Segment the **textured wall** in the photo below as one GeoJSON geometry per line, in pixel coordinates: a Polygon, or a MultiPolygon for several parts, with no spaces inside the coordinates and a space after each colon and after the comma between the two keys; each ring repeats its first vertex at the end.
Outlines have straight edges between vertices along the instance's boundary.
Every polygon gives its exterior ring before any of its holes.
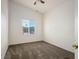
{"type": "Polygon", "coordinates": [[[62,4],[58,6],[50,12],[47,13],[44,18],[44,36],[45,34],[44,38],[45,36],[45,41],[46,41],[57,46],[70,51],[73,52],[74,52],[74,50],[72,46],[73,42],[74,44],[75,36],[75,29],[74,31],[75,27],[75,23],[74,20],[75,22],[74,15],[74,0],[68,0],[67,2],[63,3],[62,4]]]}
{"type": "Polygon", "coordinates": [[[42,18],[41,14],[35,11],[30,9],[31,8],[25,7],[24,6],[19,4],[20,3],[16,3],[12,1],[10,1],[9,6],[9,11],[10,9],[9,13],[10,11],[9,16],[10,16],[9,19],[9,26],[10,24],[9,29],[10,29],[9,32],[10,30],[9,35],[9,44],[14,44],[25,43],[29,42],[38,41],[42,40],[42,18]],[[24,35],[22,29],[22,20],[24,19],[28,19],[26,20],[30,19],[28,20],[34,20],[35,24],[35,34],[31,35],[24,35]]]}

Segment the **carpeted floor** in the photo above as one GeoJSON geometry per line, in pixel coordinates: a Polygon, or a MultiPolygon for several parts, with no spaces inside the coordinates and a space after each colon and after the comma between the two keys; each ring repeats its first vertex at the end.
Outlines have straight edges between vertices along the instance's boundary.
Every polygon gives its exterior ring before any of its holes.
{"type": "Polygon", "coordinates": [[[12,46],[10,46],[6,54],[5,59],[74,59],[74,54],[70,52],[63,49],[62,49],[50,44],[43,41],[38,42],[30,43],[16,45],[12,46]]]}

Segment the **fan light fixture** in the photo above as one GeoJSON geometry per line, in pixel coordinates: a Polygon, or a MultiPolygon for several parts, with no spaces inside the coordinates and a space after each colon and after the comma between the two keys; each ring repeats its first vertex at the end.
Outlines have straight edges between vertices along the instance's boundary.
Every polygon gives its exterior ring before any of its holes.
{"type": "Polygon", "coordinates": [[[35,6],[37,2],[39,2],[43,4],[46,3],[42,0],[36,0],[34,3],[35,6]]]}

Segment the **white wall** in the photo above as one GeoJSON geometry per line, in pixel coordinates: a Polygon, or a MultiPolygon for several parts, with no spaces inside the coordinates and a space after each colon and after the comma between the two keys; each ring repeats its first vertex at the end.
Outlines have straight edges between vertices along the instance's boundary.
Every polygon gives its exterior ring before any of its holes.
{"type": "Polygon", "coordinates": [[[57,46],[72,52],[74,52],[74,48],[73,50],[72,45],[74,42],[75,37],[74,39],[75,36],[74,33],[75,30],[74,29],[75,24],[74,26],[74,20],[75,22],[74,17],[74,0],[68,0],[67,2],[63,3],[62,4],[58,6],[50,12],[49,11],[46,15],[45,13],[44,22],[44,36],[45,40],[43,41],[46,41],[57,46]]]}
{"type": "Polygon", "coordinates": [[[24,43],[31,42],[38,41],[42,40],[42,17],[41,13],[38,12],[30,9],[31,8],[25,7],[24,6],[19,4],[20,3],[16,3],[12,1],[10,1],[9,4],[9,13],[10,11],[9,16],[10,16],[9,19],[9,30],[10,28],[9,32],[10,30],[9,35],[9,44],[15,44],[24,43]],[[35,34],[31,35],[23,35],[22,26],[22,19],[30,19],[35,21],[35,34]]]}
{"type": "Polygon", "coordinates": [[[1,59],[4,59],[4,57],[6,53],[8,46],[8,0],[1,0],[1,59]]]}

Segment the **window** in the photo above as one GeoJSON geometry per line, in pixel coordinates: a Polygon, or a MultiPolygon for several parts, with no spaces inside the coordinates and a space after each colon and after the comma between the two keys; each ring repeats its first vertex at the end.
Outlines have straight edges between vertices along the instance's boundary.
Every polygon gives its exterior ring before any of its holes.
{"type": "Polygon", "coordinates": [[[26,34],[34,34],[35,30],[35,24],[33,20],[23,20],[22,25],[23,29],[23,33],[26,34]]]}

